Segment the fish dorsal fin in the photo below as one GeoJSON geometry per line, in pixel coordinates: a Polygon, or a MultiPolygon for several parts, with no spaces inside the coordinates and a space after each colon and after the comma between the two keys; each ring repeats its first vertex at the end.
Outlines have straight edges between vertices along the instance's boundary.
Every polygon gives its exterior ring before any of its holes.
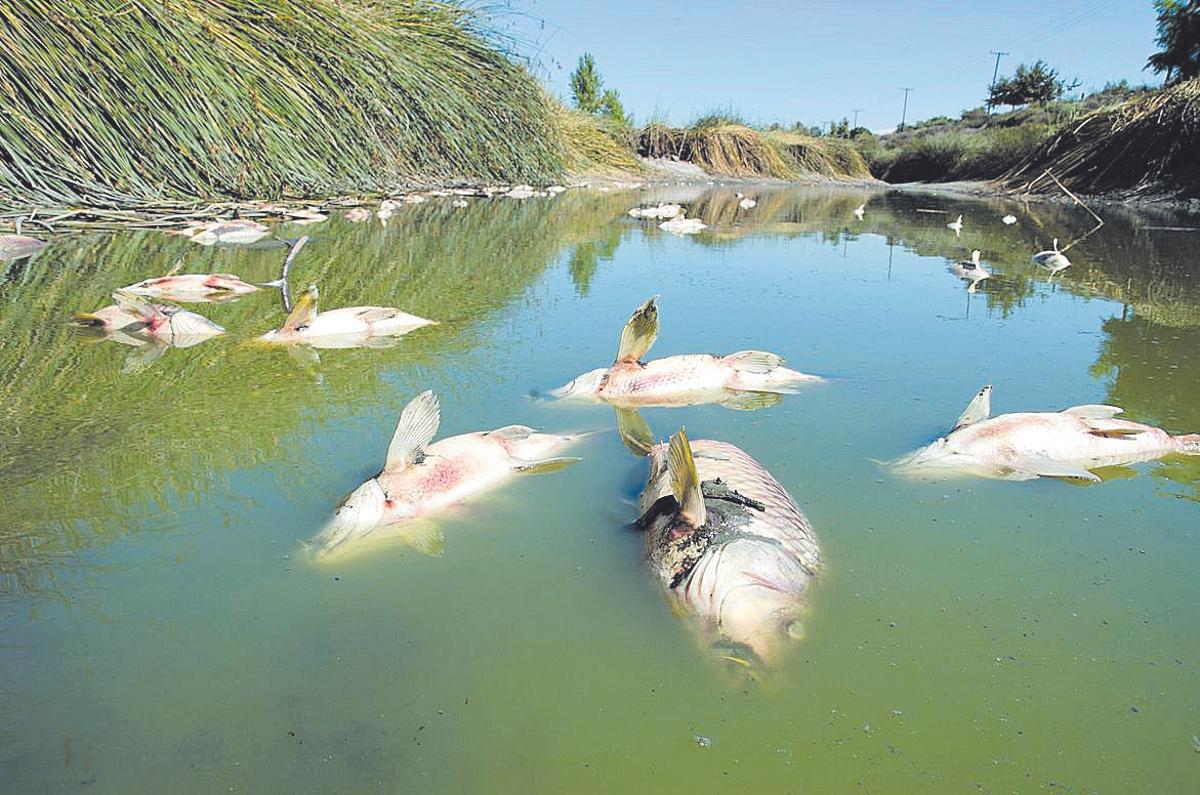
{"type": "Polygon", "coordinates": [[[296,331],[311,324],[317,318],[318,310],[319,290],[315,284],[309,287],[295,302],[281,330],[286,331],[296,331]]]}
{"type": "Polygon", "coordinates": [[[150,321],[162,314],[156,307],[143,300],[138,296],[121,290],[117,290],[111,294],[118,308],[145,321],[150,321]]]}
{"type": "Polygon", "coordinates": [[[657,295],[644,302],[631,316],[622,330],[616,362],[634,363],[638,361],[650,350],[656,339],[659,331],[658,312],[656,304],[657,295]]]}
{"type": "Polygon", "coordinates": [[[971,258],[971,262],[977,267],[980,265],[981,251],[977,249],[972,251],[971,258]]]}
{"type": "Polygon", "coordinates": [[[723,357],[723,362],[728,364],[738,371],[757,374],[766,374],[779,367],[784,363],[783,357],[773,353],[761,351],[748,350],[733,353],[723,357]]]}
{"type": "Polygon", "coordinates": [[[440,424],[440,409],[437,397],[430,389],[415,397],[403,410],[387,454],[384,470],[404,469],[423,460],[425,448],[429,446],[440,424]]]}
{"type": "Polygon", "coordinates": [[[993,386],[989,384],[982,388],[972,399],[966,408],[958,418],[950,432],[986,419],[990,416],[990,398],[993,386]]]}
{"type": "Polygon", "coordinates": [[[688,439],[682,427],[670,440],[668,465],[672,492],[679,506],[681,518],[691,527],[702,527],[707,517],[699,478],[688,439]]]}
{"type": "Polygon", "coordinates": [[[1067,414],[1089,419],[1111,419],[1124,412],[1122,408],[1114,406],[1097,404],[1088,404],[1084,405],[1075,406],[1065,409],[1060,413],[1067,414]]]}

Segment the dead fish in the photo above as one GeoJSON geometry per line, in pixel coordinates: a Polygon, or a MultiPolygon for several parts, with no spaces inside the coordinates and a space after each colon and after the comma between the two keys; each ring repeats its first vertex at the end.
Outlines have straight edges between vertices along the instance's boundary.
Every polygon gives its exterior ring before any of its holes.
{"type": "Polygon", "coordinates": [[[442,532],[431,518],[492,489],[519,475],[555,471],[580,460],[556,455],[581,438],[582,434],[543,434],[523,425],[511,425],[490,431],[461,434],[432,442],[440,423],[439,401],[431,390],[416,396],[402,412],[381,472],[354,490],[341,502],[331,520],[312,541],[318,558],[328,559],[335,550],[339,555],[363,546],[363,542],[398,538],[426,554],[439,555],[442,549],[442,532]]]}
{"type": "Polygon", "coordinates": [[[630,217],[652,219],[670,219],[680,215],[684,212],[682,205],[671,203],[661,203],[655,206],[639,207],[631,208],[627,213],[630,217]]]}
{"type": "Polygon", "coordinates": [[[856,217],[860,221],[864,219],[865,215],[865,203],[859,205],[853,212],[856,217]]]}
{"type": "Polygon", "coordinates": [[[821,550],[810,523],[785,489],[761,464],[733,444],[710,440],[689,441],[683,428],[666,444],[658,444],[650,451],[648,480],[640,501],[641,514],[635,526],[643,530],[649,566],[667,591],[676,612],[692,616],[703,643],[727,660],[751,666],[775,664],[788,639],[802,637],[803,596],[821,568],[821,550]]]}
{"type": "Polygon", "coordinates": [[[1072,264],[1065,254],[1061,253],[1058,248],[1058,238],[1053,238],[1052,250],[1045,250],[1037,253],[1032,256],[1032,261],[1037,265],[1050,271],[1051,276],[1071,266],[1072,264]]]}
{"type": "Polygon", "coordinates": [[[451,202],[451,207],[458,209],[465,208],[468,206],[468,202],[463,199],[457,199],[451,202]]]}
{"type": "Polygon", "coordinates": [[[175,306],[145,302],[139,296],[116,290],[113,294],[115,305],[103,308],[93,313],[76,313],[73,322],[79,326],[93,329],[105,334],[119,333],[136,337],[153,339],[174,347],[189,347],[217,335],[223,334],[225,329],[203,316],[175,306]]]}
{"type": "Polygon", "coordinates": [[[297,209],[290,209],[285,212],[291,223],[298,225],[306,225],[318,223],[328,219],[326,214],[307,208],[299,208],[297,209]]]}
{"type": "Polygon", "coordinates": [[[1079,405],[1057,412],[1032,412],[1005,414],[989,419],[991,385],[980,390],[946,436],[892,464],[900,472],[936,474],[956,472],[1006,480],[1027,480],[1045,476],[1100,481],[1092,469],[1154,460],[1173,453],[1200,455],[1200,434],[1173,436],[1160,428],[1115,418],[1123,409],[1106,405],[1079,405]]]}
{"type": "Polygon", "coordinates": [[[295,303],[283,326],[260,337],[260,341],[283,344],[300,343],[322,348],[358,347],[375,338],[398,337],[424,326],[437,325],[437,322],[406,313],[397,308],[368,306],[343,308],[318,312],[319,291],[316,285],[312,285],[295,303]]]}
{"type": "Polygon", "coordinates": [[[708,227],[700,219],[692,218],[686,218],[682,213],[676,217],[659,224],[659,229],[679,235],[695,234],[708,227]]]}
{"type": "Polygon", "coordinates": [[[365,208],[358,207],[350,210],[344,214],[344,218],[349,221],[354,223],[358,223],[369,219],[371,214],[370,211],[365,208]]]}
{"type": "Polygon", "coordinates": [[[739,203],[739,207],[744,210],[748,210],[754,208],[757,204],[756,200],[749,198],[743,198],[739,203]]]}
{"type": "Polygon", "coordinates": [[[974,293],[979,282],[991,277],[991,273],[982,267],[980,263],[981,250],[973,250],[970,261],[959,261],[949,267],[949,271],[958,278],[968,282],[968,291],[974,293]]]}
{"type": "Polygon", "coordinates": [[[173,232],[187,237],[196,243],[207,246],[216,245],[242,245],[254,243],[269,235],[270,229],[259,222],[248,219],[227,219],[193,223],[181,230],[173,232]]]}
{"type": "Polygon", "coordinates": [[[1018,219],[1015,215],[1007,214],[1001,218],[1002,222],[1006,225],[1012,225],[1016,223],[1018,219]]]}
{"type": "Polygon", "coordinates": [[[32,237],[19,234],[1,234],[0,239],[0,260],[9,261],[30,257],[44,249],[49,244],[45,241],[32,237]]]}
{"type": "Polygon", "coordinates": [[[623,329],[616,359],[611,367],[593,370],[550,392],[553,397],[585,399],[629,406],[678,406],[731,401],[735,407],[755,409],[758,405],[738,405],[740,392],[752,402],[765,393],[791,393],[801,384],[822,381],[820,377],[806,374],[786,368],[782,357],[768,352],[748,350],[722,356],[708,354],[682,355],[641,362],[657,338],[659,327],[656,298],[651,298],[635,311],[623,329]]]}
{"type": "Polygon", "coordinates": [[[963,217],[960,213],[954,222],[949,223],[945,226],[955,232],[956,236],[960,236],[963,228],[963,223],[962,221],[963,217]]]}
{"type": "Polygon", "coordinates": [[[242,280],[234,274],[178,274],[147,279],[120,289],[125,293],[164,300],[185,302],[216,301],[226,300],[257,291],[260,287],[242,280]]]}

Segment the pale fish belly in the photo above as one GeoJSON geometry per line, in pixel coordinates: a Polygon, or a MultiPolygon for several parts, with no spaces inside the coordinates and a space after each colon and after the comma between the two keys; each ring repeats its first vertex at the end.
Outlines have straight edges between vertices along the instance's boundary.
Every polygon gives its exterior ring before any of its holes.
{"type": "Polygon", "coordinates": [[[643,365],[614,365],[598,393],[601,398],[630,400],[639,398],[649,400],[669,398],[688,393],[716,392],[725,389],[733,373],[733,369],[722,364],[718,358],[710,355],[682,355],[653,360],[643,365]]]}
{"type": "Polygon", "coordinates": [[[1126,420],[1085,418],[1059,413],[1025,413],[1005,415],[965,430],[972,432],[964,442],[979,457],[994,457],[1003,461],[1011,455],[1039,455],[1086,469],[1135,463],[1155,459],[1178,449],[1175,440],[1166,432],[1158,428],[1126,420]],[[1126,435],[1106,436],[1105,432],[1133,432],[1126,435]]]}
{"type": "Polygon", "coordinates": [[[301,338],[332,337],[343,337],[366,338],[377,336],[387,336],[404,334],[424,325],[428,325],[429,321],[397,310],[378,307],[352,307],[321,312],[301,333],[301,338]]]}
{"type": "Polygon", "coordinates": [[[503,445],[477,432],[447,438],[434,443],[427,449],[423,463],[395,472],[383,472],[378,478],[393,504],[404,507],[408,516],[433,512],[461,502],[490,489],[512,475],[512,463],[503,445]]]}

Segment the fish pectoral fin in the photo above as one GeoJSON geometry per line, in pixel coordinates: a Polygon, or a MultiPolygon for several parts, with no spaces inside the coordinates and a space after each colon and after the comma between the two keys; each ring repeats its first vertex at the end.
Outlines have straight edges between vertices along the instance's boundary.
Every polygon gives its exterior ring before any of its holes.
{"type": "Polygon", "coordinates": [[[720,401],[719,405],[736,410],[751,411],[773,406],[783,401],[783,394],[774,392],[737,391],[720,401]]]}
{"type": "Polygon", "coordinates": [[[656,442],[649,426],[641,415],[635,409],[614,407],[618,435],[625,447],[636,456],[641,457],[648,455],[656,442]]]}
{"type": "Polygon", "coordinates": [[[156,307],[144,301],[139,297],[131,293],[121,290],[116,290],[112,294],[114,301],[121,310],[140,318],[144,321],[149,322],[162,314],[156,307]]]}
{"type": "Polygon", "coordinates": [[[430,389],[415,397],[403,410],[388,451],[384,469],[403,469],[416,463],[423,458],[425,448],[429,446],[440,424],[440,407],[437,397],[430,389]]]}
{"type": "Polygon", "coordinates": [[[766,374],[783,365],[785,359],[777,354],[761,351],[747,350],[733,353],[722,357],[722,362],[731,365],[736,371],[758,374],[766,374]]]}
{"type": "Polygon", "coordinates": [[[581,458],[575,457],[559,457],[537,461],[520,463],[514,466],[514,470],[520,474],[540,474],[558,471],[582,460],[581,458]]]}
{"type": "Polygon", "coordinates": [[[306,368],[312,368],[319,367],[321,363],[319,352],[310,345],[300,343],[288,346],[288,353],[297,363],[306,368]]]}
{"type": "Polygon", "coordinates": [[[669,446],[668,466],[672,491],[680,510],[681,517],[692,527],[702,527],[706,521],[707,517],[700,481],[685,430],[681,427],[679,431],[671,438],[669,446]]]}
{"type": "Polygon", "coordinates": [[[1119,428],[1093,428],[1088,431],[1089,435],[1103,438],[1118,439],[1130,439],[1145,432],[1139,429],[1119,428]]]}
{"type": "Polygon", "coordinates": [[[1111,419],[1124,412],[1122,408],[1108,405],[1089,404],[1085,405],[1074,406],[1066,409],[1060,413],[1068,414],[1084,418],[1095,419],[1111,419]]]}
{"type": "Polygon", "coordinates": [[[488,431],[486,435],[491,436],[497,436],[511,440],[519,440],[527,438],[537,432],[532,427],[515,424],[488,431]]]}
{"type": "Polygon", "coordinates": [[[430,557],[442,557],[444,550],[444,534],[439,525],[429,519],[413,519],[398,525],[396,531],[397,536],[407,545],[417,551],[430,557]]]}
{"type": "Polygon", "coordinates": [[[958,429],[983,420],[990,416],[990,398],[993,387],[989,384],[984,386],[972,399],[952,427],[951,432],[958,429]]]}
{"type": "Polygon", "coordinates": [[[616,361],[634,363],[646,355],[656,340],[659,330],[658,312],[656,304],[657,295],[643,303],[631,316],[622,330],[616,361]]]}
{"type": "Polygon", "coordinates": [[[1056,460],[1046,456],[1026,454],[1018,457],[1014,462],[1014,469],[1035,474],[1037,476],[1071,478],[1097,482],[1101,480],[1098,476],[1091,472],[1056,460]]]}
{"type": "Polygon", "coordinates": [[[165,344],[152,341],[133,349],[127,356],[120,371],[122,375],[132,375],[140,373],[146,370],[152,365],[165,353],[169,346],[165,344]]]}

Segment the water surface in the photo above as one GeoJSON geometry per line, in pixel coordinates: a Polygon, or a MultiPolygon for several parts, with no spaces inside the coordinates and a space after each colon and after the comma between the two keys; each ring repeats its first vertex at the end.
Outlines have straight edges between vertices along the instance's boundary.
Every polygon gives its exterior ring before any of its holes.
{"type": "Polygon", "coordinates": [[[1188,221],[1107,210],[1107,225],[1068,250],[1075,265],[1052,280],[1028,261],[1032,252],[1085,235],[1092,220],[1079,209],[848,190],[747,189],[759,206],[740,211],[732,187],[670,192],[571,192],[554,199],[476,201],[463,211],[440,199],[401,208],[389,222],[278,228],[277,236],[312,235],[293,269],[293,285],[320,284],[323,305],[390,304],[442,322],[385,349],[321,350],[318,361],[249,342],[283,321],[277,293],[265,291],[225,305],[190,305],[230,329],[229,335],[146,362],[127,346],[83,339],[63,323],[73,311],[99,308],[112,288],[170,270],[233,272],[251,281],[275,277],[285,249],[208,249],[156,232],[64,237],[30,262],[0,265],[0,494],[0,789],[13,792],[522,791],[1004,792],[1065,789],[1073,792],[1190,791],[1198,771],[1200,459],[1177,458],[1109,473],[1105,483],[900,480],[877,466],[944,432],[981,384],[994,383],[996,412],[1110,403],[1175,433],[1200,431],[1200,294],[1193,275],[1197,234],[1159,229],[1188,221]],[[824,547],[826,570],[812,593],[806,635],[777,670],[754,681],[722,667],[699,647],[643,568],[640,538],[628,527],[644,470],[609,431],[579,447],[584,462],[557,473],[522,478],[444,521],[445,555],[432,559],[399,545],[328,569],[310,565],[302,551],[343,495],[379,469],[401,407],[427,387],[441,395],[444,435],[520,422],[555,431],[614,427],[606,407],[552,405],[538,395],[612,359],[623,320],[647,296],[660,293],[662,332],[653,355],[765,348],[831,380],[755,413],[710,406],[645,411],[653,431],[730,440],[761,460],[806,510],[824,547]],[[679,198],[712,228],[680,239],[623,213],[649,198],[679,198]],[[977,246],[996,275],[972,295],[945,268],[977,246]],[[961,239],[944,225],[962,212],[961,239]]]}

